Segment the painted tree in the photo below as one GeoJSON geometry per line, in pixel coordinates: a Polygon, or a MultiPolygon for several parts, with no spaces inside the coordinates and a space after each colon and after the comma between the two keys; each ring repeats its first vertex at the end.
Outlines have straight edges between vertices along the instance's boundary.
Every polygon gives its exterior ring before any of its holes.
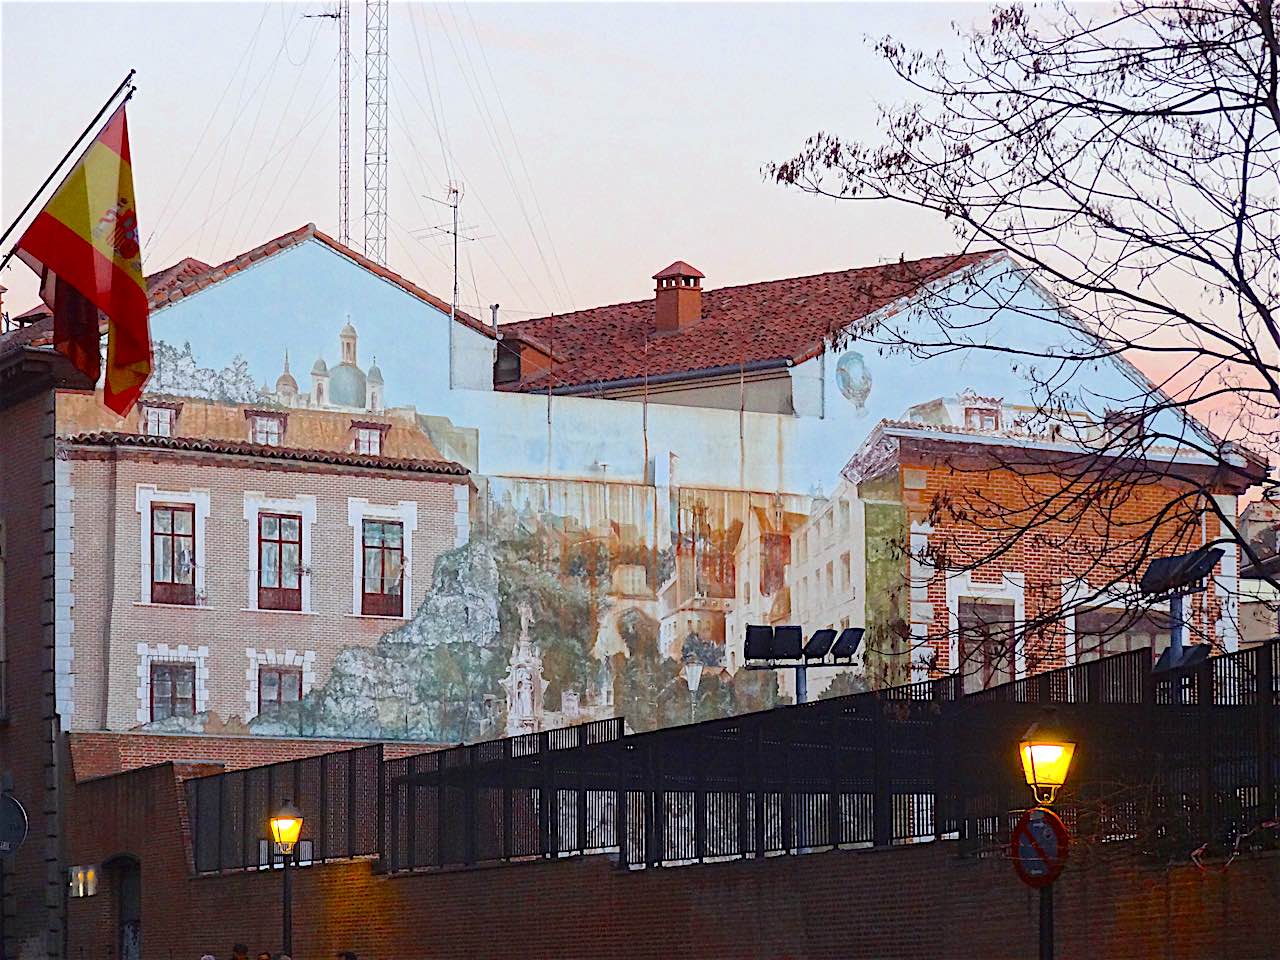
{"type": "MultiPolygon", "coordinates": [[[[1276,451],[1280,388],[1280,219],[1276,202],[1280,177],[1280,24],[1272,0],[1233,2],[1131,0],[1116,6],[999,7],[978,27],[956,27],[959,55],[925,53],[890,37],[869,42],[911,93],[907,101],[880,107],[877,135],[864,141],[819,131],[795,156],[765,169],[776,182],[829,198],[903,205],[934,212],[952,224],[965,249],[1005,251],[1016,268],[995,284],[977,280],[928,293],[918,306],[930,323],[895,318],[849,335],[884,348],[932,358],[973,350],[1001,352],[1027,380],[1034,403],[1017,429],[1063,448],[1055,457],[1009,455],[997,466],[1022,479],[1015,493],[995,498],[984,485],[993,464],[974,465],[972,482],[933,501],[930,517],[962,522],[991,535],[929,548],[922,560],[951,572],[980,569],[1021,546],[1074,560],[1088,588],[1068,599],[1043,598],[1025,629],[1047,633],[1080,610],[1121,603],[1125,613],[1103,633],[1147,622],[1146,600],[1133,588],[1152,559],[1216,541],[1233,549],[1238,531],[1234,497],[1213,494],[1258,482],[1265,497],[1279,493],[1260,468],[1276,451]],[[1046,290],[1062,309],[1038,311],[1027,324],[1053,323],[1062,334],[1053,346],[1024,348],[990,336],[991,318],[1046,290]],[[1132,389],[1098,393],[1090,374],[1118,358],[1126,358],[1150,378],[1132,377],[1132,389]],[[1147,496],[1157,483],[1174,491],[1166,498],[1147,496]]],[[[1245,562],[1263,559],[1245,545],[1245,562]]]]}

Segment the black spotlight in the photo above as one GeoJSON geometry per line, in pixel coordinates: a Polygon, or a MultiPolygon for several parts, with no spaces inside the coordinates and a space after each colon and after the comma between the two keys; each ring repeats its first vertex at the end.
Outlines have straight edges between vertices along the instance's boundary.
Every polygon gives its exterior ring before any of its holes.
{"type": "Polygon", "coordinates": [[[773,658],[774,636],[774,629],[766,625],[747,625],[744,654],[746,660],[751,661],[755,660],[766,661],[773,658]]]}
{"type": "Polygon", "coordinates": [[[803,635],[801,626],[787,625],[774,628],[774,632],[772,658],[776,660],[789,660],[800,659],[802,655],[803,635]]]}
{"type": "Polygon", "coordinates": [[[840,659],[848,659],[853,657],[860,645],[864,635],[864,627],[847,627],[841,631],[831,650],[833,657],[840,659]]]}
{"type": "Polygon", "coordinates": [[[836,631],[832,629],[821,629],[816,631],[805,645],[803,651],[804,658],[808,660],[821,659],[827,655],[836,638],[836,631]]]}

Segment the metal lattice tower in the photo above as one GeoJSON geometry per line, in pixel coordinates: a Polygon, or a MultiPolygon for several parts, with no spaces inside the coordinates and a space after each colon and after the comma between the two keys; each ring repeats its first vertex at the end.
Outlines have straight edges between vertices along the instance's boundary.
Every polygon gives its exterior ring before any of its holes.
{"type": "Polygon", "coordinates": [[[338,167],[339,205],[339,243],[350,246],[349,185],[350,172],[349,167],[350,41],[350,11],[349,0],[340,0],[338,15],[340,38],[339,61],[339,144],[338,167]]]}
{"type": "Polygon", "coordinates": [[[387,85],[389,0],[369,0],[366,4],[364,204],[364,255],[376,263],[384,265],[386,257],[387,209],[388,119],[387,85]]]}

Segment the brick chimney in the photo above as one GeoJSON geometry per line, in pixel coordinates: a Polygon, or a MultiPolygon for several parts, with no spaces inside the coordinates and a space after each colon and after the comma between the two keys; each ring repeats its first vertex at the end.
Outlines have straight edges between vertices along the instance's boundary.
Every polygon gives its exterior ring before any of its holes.
{"type": "Polygon", "coordinates": [[[660,333],[682,330],[696,323],[701,318],[702,304],[702,292],[700,281],[705,275],[684,261],[677,261],[653,276],[656,283],[656,328],[660,333]]]}

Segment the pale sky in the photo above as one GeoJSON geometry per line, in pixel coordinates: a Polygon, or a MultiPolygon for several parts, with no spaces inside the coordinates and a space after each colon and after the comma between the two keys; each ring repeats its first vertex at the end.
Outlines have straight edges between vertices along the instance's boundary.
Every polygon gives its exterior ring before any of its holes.
{"type": "MultiPolygon", "coordinates": [[[[467,310],[499,301],[504,320],[651,296],[653,272],[680,258],[704,270],[708,288],[940,253],[958,246],[948,227],[931,215],[891,206],[858,205],[808,197],[763,181],[761,164],[790,157],[819,128],[867,138],[874,133],[875,101],[903,98],[906,91],[863,43],[864,35],[893,34],[929,50],[950,46],[950,21],[981,18],[984,4],[420,4],[391,0],[389,266],[448,300],[452,281],[446,240],[420,232],[446,221],[450,211],[421,197],[443,197],[450,178],[463,183],[462,217],[477,240],[462,245],[460,299],[467,310]]],[[[301,18],[335,8],[332,3],[5,3],[0,4],[1,218],[6,226],[130,67],[139,69],[129,119],[145,270],[152,273],[187,255],[214,264],[308,222],[337,235],[337,30],[333,20],[301,18]]],[[[351,3],[351,235],[354,248],[363,248],[364,5],[351,3]]],[[[12,313],[36,303],[34,277],[16,261],[0,275],[12,313]]]]}

